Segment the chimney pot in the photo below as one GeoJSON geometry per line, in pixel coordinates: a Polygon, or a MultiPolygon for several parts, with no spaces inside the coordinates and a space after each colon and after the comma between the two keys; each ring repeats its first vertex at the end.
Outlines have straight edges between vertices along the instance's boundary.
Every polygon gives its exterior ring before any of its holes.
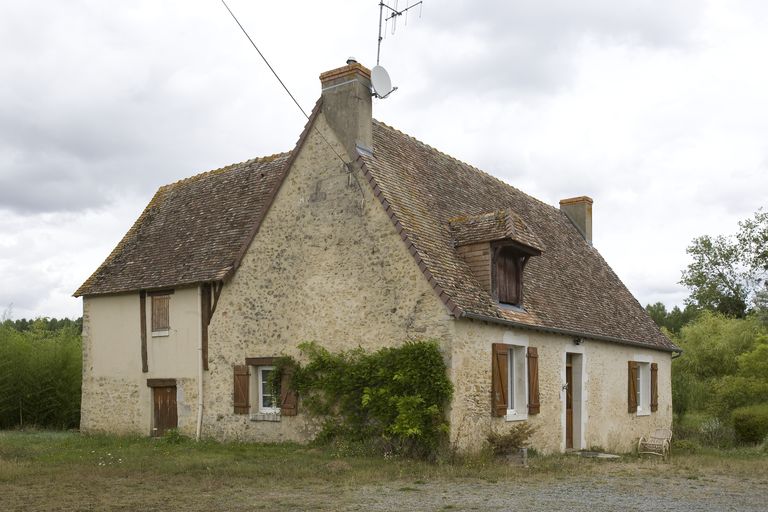
{"type": "Polygon", "coordinates": [[[592,211],[593,199],[587,196],[579,196],[560,200],[560,209],[569,219],[588,243],[592,246],[592,211]]]}
{"type": "Polygon", "coordinates": [[[346,60],[346,65],[355,64],[358,62],[355,57],[351,56],[346,60]]]}

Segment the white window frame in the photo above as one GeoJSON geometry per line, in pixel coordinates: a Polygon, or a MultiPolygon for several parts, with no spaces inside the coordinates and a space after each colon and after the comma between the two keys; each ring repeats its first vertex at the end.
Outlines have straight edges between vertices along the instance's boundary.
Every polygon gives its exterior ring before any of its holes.
{"type": "Polygon", "coordinates": [[[527,346],[519,345],[512,345],[508,354],[508,370],[507,381],[508,397],[506,421],[520,421],[528,419],[528,376],[527,353],[527,346]]]}
{"type": "MultiPolygon", "coordinates": [[[[263,388],[266,383],[263,376],[263,372],[268,371],[275,371],[275,366],[255,366],[256,380],[256,391],[257,403],[256,412],[262,414],[280,414],[280,406],[267,407],[263,406],[264,393],[263,388]]],[[[279,396],[273,396],[273,404],[277,404],[279,401],[279,396]]]]}
{"type": "Polygon", "coordinates": [[[636,383],[637,405],[637,416],[646,416],[651,414],[650,402],[651,388],[651,363],[644,361],[637,361],[637,370],[638,382],[636,383]]]}
{"type": "Polygon", "coordinates": [[[264,397],[263,388],[264,380],[263,371],[274,371],[275,366],[271,365],[248,365],[250,377],[249,381],[250,413],[250,417],[251,421],[270,421],[277,422],[281,421],[281,410],[279,405],[280,395],[274,397],[274,403],[278,406],[272,407],[264,407],[263,402],[264,397]]]}

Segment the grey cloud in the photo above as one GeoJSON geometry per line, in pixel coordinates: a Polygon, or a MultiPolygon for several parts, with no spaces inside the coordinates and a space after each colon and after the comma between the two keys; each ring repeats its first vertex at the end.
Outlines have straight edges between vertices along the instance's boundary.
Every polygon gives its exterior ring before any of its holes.
{"type": "Polygon", "coordinates": [[[449,37],[453,34],[472,35],[475,40],[482,42],[478,51],[461,55],[445,54],[429,63],[429,74],[453,85],[465,83],[487,94],[500,94],[502,90],[529,93],[547,93],[568,85],[578,45],[588,40],[615,45],[641,46],[658,49],[687,47],[692,41],[692,30],[696,27],[705,6],[695,0],[676,0],[665,2],[664,9],[659,9],[656,3],[643,0],[596,0],[576,2],[569,0],[533,0],[514,2],[504,0],[478,3],[465,0],[456,0],[443,3],[430,9],[423,19],[424,24],[436,35],[449,37]]]}

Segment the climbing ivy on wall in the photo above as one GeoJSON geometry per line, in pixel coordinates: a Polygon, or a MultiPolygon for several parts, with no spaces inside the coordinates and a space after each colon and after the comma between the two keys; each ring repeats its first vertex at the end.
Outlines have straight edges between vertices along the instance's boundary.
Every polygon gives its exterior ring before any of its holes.
{"type": "Polygon", "coordinates": [[[353,442],[380,452],[427,458],[432,458],[447,439],[448,427],[446,408],[451,398],[453,390],[437,341],[409,341],[398,347],[383,348],[370,354],[361,349],[332,353],[315,343],[306,343],[299,346],[307,362],[302,366],[294,358],[283,357],[277,362],[276,380],[285,372],[292,372],[291,387],[299,393],[304,413],[320,418],[324,425],[317,438],[318,442],[353,442]]]}

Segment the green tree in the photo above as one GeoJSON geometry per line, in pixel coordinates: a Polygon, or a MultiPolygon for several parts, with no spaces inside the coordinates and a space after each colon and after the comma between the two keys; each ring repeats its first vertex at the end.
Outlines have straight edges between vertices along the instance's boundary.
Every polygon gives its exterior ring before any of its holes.
{"type": "Polygon", "coordinates": [[[682,311],[678,306],[674,306],[671,311],[667,311],[666,306],[660,302],[646,305],[646,310],[657,325],[665,328],[672,333],[679,334],[683,326],[687,325],[697,317],[699,313],[699,309],[692,304],[688,304],[682,311]]]}
{"type": "Polygon", "coordinates": [[[686,252],[694,259],[682,274],[681,283],[688,287],[691,293],[687,303],[706,309],[734,317],[744,318],[748,311],[760,309],[761,296],[766,290],[766,279],[768,275],[768,213],[761,209],[756,212],[753,218],[739,222],[739,232],[734,236],[721,236],[713,237],[706,235],[694,239],[686,252]]]}

